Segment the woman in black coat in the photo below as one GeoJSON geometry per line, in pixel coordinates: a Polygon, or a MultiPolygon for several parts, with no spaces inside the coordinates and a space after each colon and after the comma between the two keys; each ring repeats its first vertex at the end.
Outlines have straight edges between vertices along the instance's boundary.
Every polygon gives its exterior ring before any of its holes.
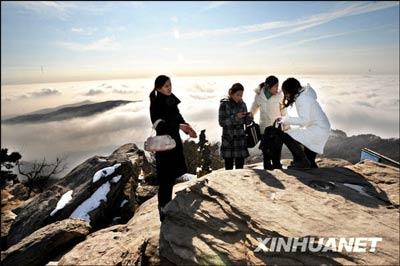
{"type": "Polygon", "coordinates": [[[163,221],[164,216],[162,209],[172,198],[173,187],[176,179],[186,173],[187,173],[187,168],[183,152],[183,147],[179,132],[180,129],[192,137],[196,138],[197,137],[195,132],[188,123],[186,123],[179,111],[178,106],[180,101],[172,92],[172,90],[170,78],[164,75],[161,75],[156,78],[154,88],[150,95],[150,113],[152,124],[159,120],[159,122],[156,127],[156,131],[157,135],[169,135],[176,141],[176,147],[171,150],[156,152],[155,156],[156,162],[157,176],[159,180],[158,201],[158,206],[161,222],[163,221]]]}

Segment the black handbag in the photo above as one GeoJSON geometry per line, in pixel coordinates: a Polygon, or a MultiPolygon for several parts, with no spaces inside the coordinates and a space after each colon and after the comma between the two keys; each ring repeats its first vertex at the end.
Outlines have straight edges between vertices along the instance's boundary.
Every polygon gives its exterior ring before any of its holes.
{"type": "Polygon", "coordinates": [[[280,124],[279,123],[277,127],[277,122],[275,121],[272,125],[265,128],[262,139],[262,148],[264,156],[271,157],[272,155],[273,154],[278,152],[281,148],[283,143],[282,138],[283,131],[282,130],[282,125],[280,124]]]}
{"type": "Polygon", "coordinates": [[[259,125],[254,122],[250,123],[252,124],[246,125],[246,129],[245,131],[246,135],[247,145],[248,148],[252,148],[256,146],[256,144],[260,141],[261,137],[260,129],[259,125]]]}

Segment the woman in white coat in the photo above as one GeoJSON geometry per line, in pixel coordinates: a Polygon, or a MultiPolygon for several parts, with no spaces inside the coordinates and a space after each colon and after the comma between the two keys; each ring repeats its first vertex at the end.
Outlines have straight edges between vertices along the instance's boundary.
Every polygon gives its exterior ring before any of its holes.
{"type": "MultiPolygon", "coordinates": [[[[279,117],[286,115],[286,109],[283,105],[283,95],[281,91],[278,91],[279,81],[277,77],[271,75],[266,78],[265,82],[261,83],[255,90],[256,94],[252,105],[250,110],[253,116],[260,110],[260,119],[259,123],[261,134],[264,134],[265,128],[273,125],[274,121],[279,117]]],[[[272,160],[271,160],[265,156],[264,151],[266,147],[263,148],[261,143],[260,147],[263,151],[264,163],[264,169],[269,169],[269,170],[282,168],[280,161],[282,145],[279,147],[277,147],[278,153],[274,154],[272,160]]],[[[286,127],[283,127],[283,131],[287,129],[286,127]]]]}
{"type": "Polygon", "coordinates": [[[290,128],[287,132],[282,134],[283,141],[293,155],[293,168],[318,168],[315,159],[317,154],[322,154],[326,143],[330,134],[331,125],[326,115],[317,101],[317,95],[313,89],[309,84],[303,88],[296,78],[288,78],[282,85],[282,90],[284,94],[284,104],[286,107],[291,106],[295,103],[298,117],[283,116],[278,119],[278,123],[282,123],[286,125],[294,125],[301,126],[298,128],[290,128]]]}

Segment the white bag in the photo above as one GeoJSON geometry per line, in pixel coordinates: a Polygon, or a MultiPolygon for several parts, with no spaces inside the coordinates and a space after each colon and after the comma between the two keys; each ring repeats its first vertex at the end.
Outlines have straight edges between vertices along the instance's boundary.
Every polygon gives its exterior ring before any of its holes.
{"type": "MultiPolygon", "coordinates": [[[[176,147],[176,143],[174,139],[171,136],[167,135],[161,135],[159,136],[152,136],[148,137],[146,141],[144,143],[144,149],[147,151],[152,152],[156,152],[170,150],[176,147]]],[[[153,130],[155,130],[158,124],[165,120],[159,119],[154,123],[153,128],[153,130]]]]}

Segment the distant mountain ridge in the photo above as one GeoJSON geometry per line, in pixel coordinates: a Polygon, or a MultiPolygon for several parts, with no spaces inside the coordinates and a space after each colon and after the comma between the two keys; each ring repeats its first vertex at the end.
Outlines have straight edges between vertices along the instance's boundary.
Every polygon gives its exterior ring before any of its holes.
{"type": "Polygon", "coordinates": [[[78,117],[85,117],[89,116],[112,109],[119,106],[130,103],[135,102],[135,101],[116,100],[114,101],[107,101],[95,103],[89,102],[91,103],[84,102],[73,104],[66,105],[53,108],[49,108],[43,109],[30,113],[24,115],[20,115],[15,117],[2,120],[3,123],[8,124],[31,123],[36,123],[56,121],[65,120],[78,117]]]}
{"type": "Polygon", "coordinates": [[[33,112],[27,113],[31,115],[34,114],[44,114],[59,110],[63,108],[70,107],[83,106],[81,105],[91,104],[95,103],[95,102],[88,100],[86,100],[84,101],[79,102],[75,103],[62,105],[55,107],[51,108],[47,108],[41,109],[33,112]]]}
{"type": "Polygon", "coordinates": [[[332,158],[341,158],[349,161],[353,163],[359,162],[361,150],[364,148],[368,148],[372,150],[390,158],[396,161],[400,160],[400,138],[394,138],[384,139],[378,136],[371,134],[366,134],[354,135],[349,137],[346,133],[340,130],[332,130],[329,138],[325,147],[323,157],[332,158]]]}

